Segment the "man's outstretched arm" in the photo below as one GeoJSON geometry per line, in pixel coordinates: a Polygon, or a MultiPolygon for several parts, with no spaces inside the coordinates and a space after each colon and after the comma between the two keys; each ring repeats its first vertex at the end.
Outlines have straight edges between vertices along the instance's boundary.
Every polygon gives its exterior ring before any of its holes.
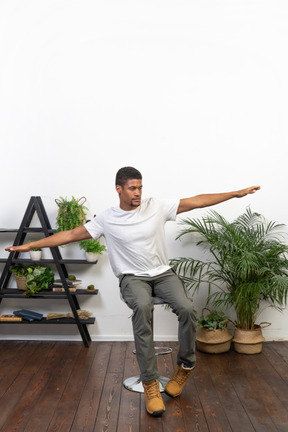
{"type": "Polygon", "coordinates": [[[22,252],[27,252],[35,248],[43,248],[54,247],[82,240],[91,238],[91,236],[88,232],[84,226],[81,226],[71,230],[59,232],[53,235],[40,240],[23,245],[19,246],[11,246],[5,249],[5,250],[9,252],[13,251],[22,252]]]}
{"type": "Polygon", "coordinates": [[[202,208],[212,206],[231,199],[234,198],[241,198],[249,194],[252,194],[259,190],[260,190],[260,186],[253,186],[241,190],[230,192],[225,193],[207,194],[198,195],[190,198],[182,199],[181,198],[177,212],[178,214],[192,210],[198,208],[202,208]]]}

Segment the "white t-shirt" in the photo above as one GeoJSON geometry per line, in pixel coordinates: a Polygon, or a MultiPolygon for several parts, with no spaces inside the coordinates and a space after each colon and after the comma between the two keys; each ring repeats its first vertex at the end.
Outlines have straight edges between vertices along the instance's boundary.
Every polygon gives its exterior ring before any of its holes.
{"type": "Polygon", "coordinates": [[[91,236],[96,239],[103,235],[106,241],[110,262],[114,274],[118,277],[124,274],[132,274],[140,276],[155,276],[164,272],[170,268],[168,264],[168,259],[165,246],[165,232],[164,228],[166,221],[171,221],[175,220],[179,204],[179,200],[160,200],[152,198],[142,200],[141,205],[134,210],[129,211],[125,211],[118,207],[113,207],[101,213],[84,225],[91,236]]]}

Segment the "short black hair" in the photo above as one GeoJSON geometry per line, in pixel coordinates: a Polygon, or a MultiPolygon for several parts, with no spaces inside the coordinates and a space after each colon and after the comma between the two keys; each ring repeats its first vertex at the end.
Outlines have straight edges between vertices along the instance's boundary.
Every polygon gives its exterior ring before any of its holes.
{"type": "Polygon", "coordinates": [[[127,167],[123,167],[119,169],[116,175],[115,185],[121,185],[119,186],[123,187],[127,180],[136,179],[142,179],[142,174],[136,169],[132,167],[128,166],[127,167]]]}

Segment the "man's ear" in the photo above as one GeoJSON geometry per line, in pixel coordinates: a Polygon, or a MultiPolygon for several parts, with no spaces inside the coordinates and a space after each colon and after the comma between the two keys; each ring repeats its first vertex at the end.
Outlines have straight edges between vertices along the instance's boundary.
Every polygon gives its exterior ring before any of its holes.
{"type": "Polygon", "coordinates": [[[121,190],[121,186],[120,185],[116,185],[116,191],[119,193],[121,190]]]}

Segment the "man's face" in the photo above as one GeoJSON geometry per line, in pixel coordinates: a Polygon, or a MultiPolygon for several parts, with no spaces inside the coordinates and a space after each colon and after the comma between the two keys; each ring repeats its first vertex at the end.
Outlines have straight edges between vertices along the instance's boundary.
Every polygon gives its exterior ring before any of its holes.
{"type": "Polygon", "coordinates": [[[120,203],[120,208],[124,210],[128,211],[132,210],[136,208],[141,204],[142,188],[142,180],[136,179],[131,179],[126,181],[126,182],[123,186],[117,185],[116,184],[116,189],[119,195],[120,203]]]}

